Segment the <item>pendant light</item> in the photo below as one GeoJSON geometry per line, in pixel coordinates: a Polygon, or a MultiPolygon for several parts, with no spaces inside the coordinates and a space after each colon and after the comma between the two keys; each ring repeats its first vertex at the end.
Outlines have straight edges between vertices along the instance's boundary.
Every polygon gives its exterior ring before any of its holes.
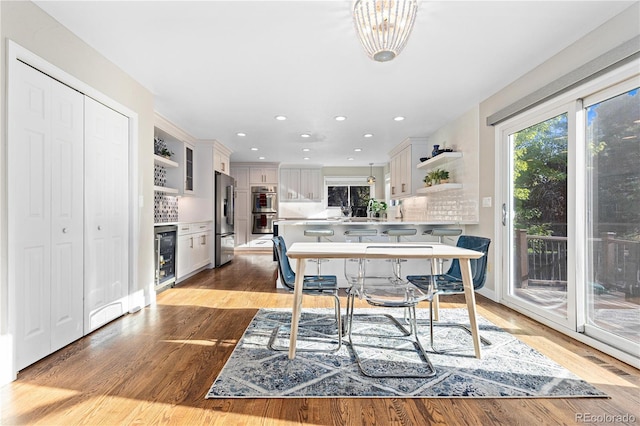
{"type": "Polygon", "coordinates": [[[370,174],[367,178],[367,183],[370,185],[374,184],[376,180],[375,176],[373,175],[372,170],[373,163],[369,163],[370,165],[370,174]]]}

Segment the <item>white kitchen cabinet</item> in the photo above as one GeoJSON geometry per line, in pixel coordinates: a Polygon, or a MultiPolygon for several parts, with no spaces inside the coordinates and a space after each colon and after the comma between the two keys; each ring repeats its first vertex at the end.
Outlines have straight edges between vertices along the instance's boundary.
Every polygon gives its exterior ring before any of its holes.
{"type": "Polygon", "coordinates": [[[280,180],[279,184],[280,190],[280,202],[293,201],[322,201],[322,191],[321,170],[318,168],[282,168],[280,171],[280,180]]]}
{"type": "Polygon", "coordinates": [[[313,169],[301,169],[300,174],[300,193],[304,199],[311,201],[322,201],[323,189],[322,178],[320,169],[315,168],[313,169]]]}
{"type": "Polygon", "coordinates": [[[253,184],[278,184],[278,167],[250,167],[250,182],[253,186],[253,184]]]}
{"type": "Polygon", "coordinates": [[[422,187],[423,174],[418,172],[416,167],[419,162],[419,158],[426,156],[427,146],[427,142],[426,138],[408,138],[396,147],[389,153],[390,157],[391,193],[391,198],[396,199],[405,198],[415,195],[417,189],[422,187]]]}
{"type": "Polygon", "coordinates": [[[177,283],[188,277],[194,272],[211,263],[211,257],[212,247],[214,243],[213,239],[212,222],[198,222],[194,223],[183,223],[178,226],[177,251],[177,269],[176,267],[177,283]]]}
{"type": "Polygon", "coordinates": [[[231,175],[235,180],[235,185],[236,189],[249,189],[250,187],[249,167],[237,166],[231,166],[231,175]]]}
{"type": "Polygon", "coordinates": [[[225,146],[217,141],[214,141],[214,151],[213,158],[214,170],[225,174],[229,175],[231,171],[229,158],[230,160],[231,151],[225,146]]]}
{"type": "MultiPolygon", "coordinates": [[[[178,193],[184,195],[193,195],[195,186],[194,175],[194,146],[186,142],[175,140],[165,140],[169,149],[173,152],[171,159],[177,163],[178,167],[172,168],[168,168],[166,172],[166,186],[178,189],[178,193]]],[[[159,133],[156,128],[156,133],[159,133]]]]}
{"type": "Polygon", "coordinates": [[[279,183],[280,193],[280,202],[291,201],[298,201],[300,197],[300,168],[282,168],[280,171],[280,179],[279,183]]]}
{"type": "Polygon", "coordinates": [[[250,226],[250,189],[237,189],[235,196],[235,215],[234,219],[235,245],[238,246],[246,244],[249,240],[250,226]]]}

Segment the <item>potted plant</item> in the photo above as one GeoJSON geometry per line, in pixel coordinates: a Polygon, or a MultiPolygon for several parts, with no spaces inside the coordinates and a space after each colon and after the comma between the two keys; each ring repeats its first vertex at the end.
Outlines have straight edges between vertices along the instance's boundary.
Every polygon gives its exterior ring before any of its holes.
{"type": "Polygon", "coordinates": [[[449,172],[446,170],[438,170],[439,173],[438,174],[439,183],[443,184],[449,182],[449,172]]]}
{"type": "Polygon", "coordinates": [[[174,153],[165,147],[164,147],[162,148],[161,148],[158,154],[159,155],[168,159],[172,158],[171,157],[174,153]]]}
{"type": "Polygon", "coordinates": [[[371,211],[374,217],[384,217],[386,214],[387,207],[387,203],[383,201],[380,201],[373,199],[371,201],[371,211]]]}

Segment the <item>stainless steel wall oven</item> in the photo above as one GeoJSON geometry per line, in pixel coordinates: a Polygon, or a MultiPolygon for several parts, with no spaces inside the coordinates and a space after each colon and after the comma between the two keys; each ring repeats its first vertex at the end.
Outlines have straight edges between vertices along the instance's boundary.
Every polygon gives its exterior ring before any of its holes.
{"type": "Polygon", "coordinates": [[[273,234],[273,223],[277,218],[277,208],[278,204],[277,199],[277,186],[256,186],[252,188],[252,234],[273,234]]]}

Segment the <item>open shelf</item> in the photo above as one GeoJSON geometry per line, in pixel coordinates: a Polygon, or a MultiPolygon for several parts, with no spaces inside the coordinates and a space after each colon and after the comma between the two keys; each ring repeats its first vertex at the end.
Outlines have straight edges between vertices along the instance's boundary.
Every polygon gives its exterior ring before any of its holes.
{"type": "Polygon", "coordinates": [[[179,193],[178,189],[173,188],[169,187],[158,186],[154,186],[154,191],[157,192],[162,192],[170,194],[177,194],[179,193]]]}
{"type": "Polygon", "coordinates": [[[435,185],[428,187],[420,188],[416,190],[417,195],[425,195],[430,193],[434,193],[444,191],[460,189],[464,186],[460,183],[448,183],[442,184],[435,185]]]}
{"type": "Polygon", "coordinates": [[[176,168],[180,165],[178,163],[174,161],[158,155],[154,154],[154,164],[167,167],[176,168]]]}
{"type": "Polygon", "coordinates": [[[442,163],[444,163],[450,160],[460,158],[463,156],[462,152],[444,152],[430,159],[420,163],[416,167],[419,169],[425,168],[426,169],[430,169],[442,163]]]}

